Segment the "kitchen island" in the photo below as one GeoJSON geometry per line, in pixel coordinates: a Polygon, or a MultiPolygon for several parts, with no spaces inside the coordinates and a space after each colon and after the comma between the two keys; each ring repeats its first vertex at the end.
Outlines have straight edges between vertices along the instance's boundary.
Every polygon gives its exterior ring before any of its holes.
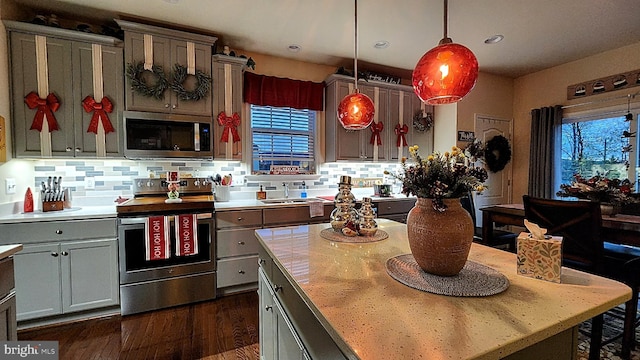
{"type": "Polygon", "coordinates": [[[308,225],[255,230],[260,244],[261,355],[266,359],[291,357],[369,359],[571,359],[576,357],[577,328],[580,323],[630,299],[631,289],[618,282],[564,267],[561,285],[516,275],[516,254],[473,243],[469,259],[497,270],[508,278],[511,286],[501,294],[485,297],[454,297],[431,294],[405,286],[388,275],[385,266],[387,259],[410,252],[406,236],[406,225],[378,218],[380,228],[389,234],[389,239],[368,243],[349,243],[329,241],[320,236],[320,231],[330,224],[308,225]]]}

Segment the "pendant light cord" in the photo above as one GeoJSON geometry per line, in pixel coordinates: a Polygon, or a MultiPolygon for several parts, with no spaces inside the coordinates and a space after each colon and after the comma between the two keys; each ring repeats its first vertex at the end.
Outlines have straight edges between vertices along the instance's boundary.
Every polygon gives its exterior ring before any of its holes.
{"type": "Polygon", "coordinates": [[[357,32],[358,28],[357,21],[357,0],[355,0],[354,11],[354,66],[354,70],[355,88],[355,92],[358,93],[358,71],[357,67],[358,47],[358,41],[357,32]]]}
{"type": "Polygon", "coordinates": [[[444,13],[443,26],[443,38],[440,40],[439,45],[445,44],[452,43],[452,38],[451,40],[448,36],[448,0],[444,0],[444,8],[443,15],[444,13]]]}

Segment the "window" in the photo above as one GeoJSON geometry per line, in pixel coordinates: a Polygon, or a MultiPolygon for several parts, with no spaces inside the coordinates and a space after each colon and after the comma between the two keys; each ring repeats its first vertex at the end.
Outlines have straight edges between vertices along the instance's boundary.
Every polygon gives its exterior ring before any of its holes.
{"type": "Polygon", "coordinates": [[[250,105],[251,119],[251,128],[253,144],[252,157],[252,174],[269,174],[271,165],[279,165],[298,166],[300,173],[312,174],[316,171],[315,161],[314,142],[315,134],[316,112],[311,110],[304,110],[285,107],[250,105]]]}
{"type": "MultiPolygon", "coordinates": [[[[572,182],[574,174],[578,173],[587,178],[600,174],[611,178],[628,179],[633,182],[637,180],[637,153],[637,141],[636,134],[638,129],[637,120],[627,120],[625,116],[627,112],[607,113],[602,111],[600,115],[592,114],[588,116],[563,119],[562,130],[562,141],[560,173],[560,182],[567,184],[572,182]]],[[[637,119],[637,115],[632,118],[637,119]]]]}

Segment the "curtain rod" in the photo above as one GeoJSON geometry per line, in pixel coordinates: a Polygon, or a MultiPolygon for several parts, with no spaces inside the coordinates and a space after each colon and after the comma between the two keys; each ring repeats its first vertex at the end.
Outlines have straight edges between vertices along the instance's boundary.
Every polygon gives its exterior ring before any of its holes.
{"type": "Polygon", "coordinates": [[[640,92],[635,92],[637,93],[631,94],[631,93],[623,96],[619,96],[605,99],[596,100],[588,102],[581,103],[561,106],[561,108],[564,109],[582,106],[590,105],[599,103],[612,101],[626,98],[630,100],[635,98],[638,95],[640,95],[640,92]]]}

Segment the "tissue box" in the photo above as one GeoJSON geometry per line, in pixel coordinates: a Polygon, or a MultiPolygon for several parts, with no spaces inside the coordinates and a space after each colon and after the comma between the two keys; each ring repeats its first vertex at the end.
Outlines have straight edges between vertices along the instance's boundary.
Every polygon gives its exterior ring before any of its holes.
{"type": "Polygon", "coordinates": [[[532,238],[529,233],[521,232],[517,239],[517,270],[518,274],[525,276],[557,283],[561,283],[562,255],[562,237],[558,236],[553,236],[543,240],[532,238]]]}

